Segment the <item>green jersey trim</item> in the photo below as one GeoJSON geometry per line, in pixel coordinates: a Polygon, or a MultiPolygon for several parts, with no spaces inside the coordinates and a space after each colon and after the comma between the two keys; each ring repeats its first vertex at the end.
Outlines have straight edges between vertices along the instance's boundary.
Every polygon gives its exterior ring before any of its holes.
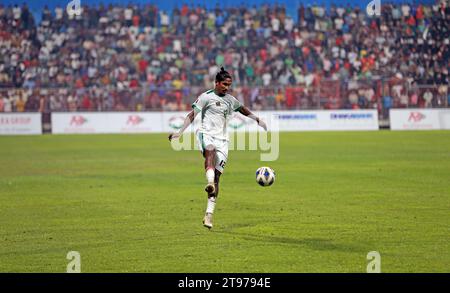
{"type": "Polygon", "coordinates": [[[193,104],[192,107],[192,108],[198,112],[202,111],[201,110],[197,105],[193,104]]]}
{"type": "Polygon", "coordinates": [[[200,137],[201,143],[203,150],[202,151],[204,152],[206,148],[204,142],[203,137],[203,133],[200,132],[200,137]]]}

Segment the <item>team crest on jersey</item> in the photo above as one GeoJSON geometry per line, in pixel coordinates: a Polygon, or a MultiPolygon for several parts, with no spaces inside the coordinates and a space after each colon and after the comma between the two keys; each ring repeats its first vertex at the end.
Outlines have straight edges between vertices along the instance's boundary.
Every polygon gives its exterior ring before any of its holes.
{"type": "Polygon", "coordinates": [[[219,101],[217,103],[216,101],[216,106],[220,106],[221,105],[219,101]]]}

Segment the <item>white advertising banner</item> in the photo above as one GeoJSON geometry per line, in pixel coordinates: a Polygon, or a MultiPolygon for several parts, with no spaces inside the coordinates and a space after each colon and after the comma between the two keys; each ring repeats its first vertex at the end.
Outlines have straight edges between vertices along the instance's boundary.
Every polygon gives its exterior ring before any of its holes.
{"type": "Polygon", "coordinates": [[[97,113],[75,112],[73,113],[52,113],[52,133],[58,134],[67,133],[140,133],[163,132],[161,120],[162,114],[158,113],[129,112],[109,113],[97,113]]]}
{"type": "Polygon", "coordinates": [[[163,132],[163,129],[161,121],[162,113],[157,113],[129,112],[127,113],[109,113],[107,117],[108,122],[112,128],[110,130],[114,133],[153,133],[163,132]]]}
{"type": "Polygon", "coordinates": [[[324,121],[320,121],[322,118],[319,112],[308,111],[281,111],[279,112],[272,112],[271,115],[273,118],[279,121],[279,126],[281,131],[304,131],[321,130],[321,124],[324,121]]]}
{"type": "Polygon", "coordinates": [[[450,129],[450,110],[432,109],[390,109],[390,126],[391,130],[429,130],[450,129]]]}
{"type": "MultiPolygon", "coordinates": [[[[179,112],[163,112],[161,113],[162,125],[162,130],[161,132],[169,133],[176,132],[181,128],[183,127],[184,123],[184,121],[189,112],[183,112],[177,111],[179,112]]],[[[186,129],[185,132],[192,132],[199,126],[201,119],[201,114],[198,114],[195,119],[193,124],[186,129]]]]}
{"type": "Polygon", "coordinates": [[[378,118],[378,114],[376,110],[323,110],[321,111],[288,111],[266,112],[261,112],[262,116],[272,117],[267,120],[270,120],[277,125],[280,131],[322,131],[345,130],[379,130],[378,118]]]}
{"type": "Polygon", "coordinates": [[[76,112],[71,113],[52,113],[52,133],[56,134],[71,133],[110,133],[107,119],[107,113],[94,113],[76,112]]]}
{"type": "MultiPolygon", "coordinates": [[[[246,117],[239,113],[235,111],[229,119],[228,124],[228,131],[230,132],[239,131],[237,132],[252,131],[257,131],[258,127],[255,121],[250,118],[246,117]]],[[[175,132],[179,130],[183,125],[186,117],[189,112],[162,112],[163,128],[163,132],[175,132]]],[[[184,132],[195,132],[200,125],[201,121],[201,113],[197,114],[193,123],[184,132]]],[[[266,122],[269,127],[270,125],[270,119],[272,112],[261,112],[257,113],[255,112],[258,116],[266,122]]]]}
{"type": "Polygon", "coordinates": [[[328,130],[379,130],[378,114],[377,110],[335,110],[331,111],[322,111],[322,115],[327,115],[324,117],[324,121],[328,121],[328,130]]]}
{"type": "Polygon", "coordinates": [[[449,130],[450,128],[450,110],[441,110],[440,113],[440,117],[441,129],[444,129],[449,130]]]}
{"type": "MultiPolygon", "coordinates": [[[[238,112],[234,112],[229,119],[228,124],[228,132],[253,132],[258,131],[258,125],[254,120],[243,115],[238,112]]],[[[271,123],[274,117],[271,112],[253,112],[257,116],[267,124],[269,131],[271,128],[271,123]]]]}
{"type": "MultiPolygon", "coordinates": [[[[379,130],[378,115],[377,110],[324,110],[322,111],[267,111],[255,112],[256,115],[266,122],[269,131],[322,131],[345,130],[379,130]]],[[[235,131],[239,132],[243,131],[252,132],[261,130],[255,121],[238,113],[234,113],[228,124],[228,130],[231,132],[235,131]]]]}
{"type": "Polygon", "coordinates": [[[42,134],[41,113],[0,113],[0,135],[29,135],[42,134]]]}
{"type": "MultiPolygon", "coordinates": [[[[178,131],[183,125],[188,112],[131,112],[109,113],[90,113],[77,112],[73,113],[52,113],[52,133],[59,133],[169,133],[178,131]]],[[[379,130],[377,110],[335,110],[329,111],[270,111],[254,112],[267,124],[269,131],[307,131],[330,130],[379,130]]],[[[261,130],[255,121],[238,113],[233,113],[228,123],[228,131],[233,132],[252,132],[261,130]]],[[[192,125],[186,129],[186,132],[192,132],[199,128],[202,114],[198,114],[192,125]]]]}

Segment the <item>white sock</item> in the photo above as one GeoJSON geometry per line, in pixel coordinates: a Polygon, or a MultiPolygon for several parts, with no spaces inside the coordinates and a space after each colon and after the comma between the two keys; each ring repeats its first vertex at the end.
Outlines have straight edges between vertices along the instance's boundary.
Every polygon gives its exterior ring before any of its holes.
{"type": "Polygon", "coordinates": [[[216,197],[209,197],[208,200],[207,206],[206,213],[210,213],[213,214],[215,208],[216,202],[216,197]]]}
{"type": "Polygon", "coordinates": [[[209,167],[206,171],[206,178],[208,183],[214,183],[214,179],[215,175],[214,169],[210,168],[209,167]]]}

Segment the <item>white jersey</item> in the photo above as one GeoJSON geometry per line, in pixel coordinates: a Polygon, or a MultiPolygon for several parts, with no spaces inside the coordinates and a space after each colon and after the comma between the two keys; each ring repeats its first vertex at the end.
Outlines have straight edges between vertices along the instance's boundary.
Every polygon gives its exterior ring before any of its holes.
{"type": "Polygon", "coordinates": [[[201,125],[197,131],[211,136],[218,139],[228,140],[227,123],[233,112],[238,111],[243,105],[234,97],[228,94],[222,97],[215,94],[214,90],[209,90],[198,97],[196,101],[192,105],[194,111],[201,112],[201,125]]]}

